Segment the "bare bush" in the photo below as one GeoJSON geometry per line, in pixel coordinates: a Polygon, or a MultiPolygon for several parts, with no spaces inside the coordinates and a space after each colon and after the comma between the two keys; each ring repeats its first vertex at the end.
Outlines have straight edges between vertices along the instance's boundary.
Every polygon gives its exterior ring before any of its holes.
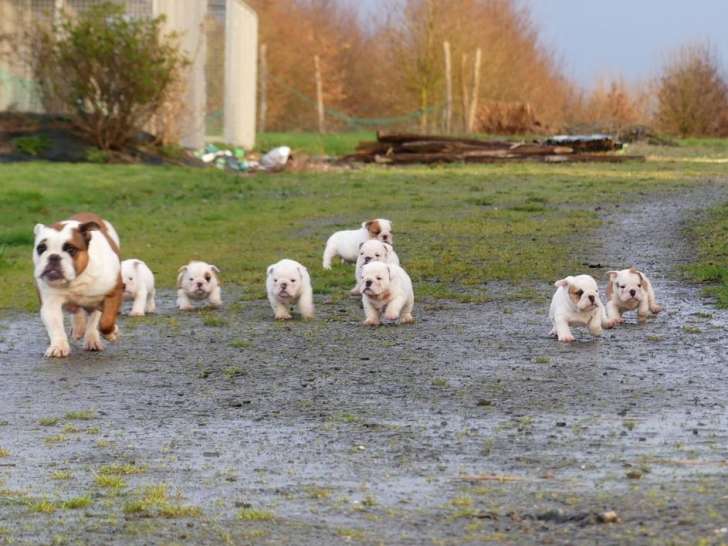
{"type": "Polygon", "coordinates": [[[73,16],[64,13],[56,24],[39,24],[32,32],[31,63],[36,81],[39,82],[47,111],[68,113],[77,127],[86,134],[102,149],[121,149],[128,144],[138,130],[145,126],[171,99],[174,88],[188,62],[179,49],[177,37],[173,34],[164,35],[162,29],[164,18],[138,19],[125,16],[123,6],[105,2],[73,16]]]}
{"type": "Polygon", "coordinates": [[[726,117],[728,106],[728,87],[723,77],[717,57],[708,45],[692,45],[681,48],[665,66],[658,81],[656,120],[659,128],[666,133],[682,136],[722,136],[728,134],[728,125],[726,117]]]}

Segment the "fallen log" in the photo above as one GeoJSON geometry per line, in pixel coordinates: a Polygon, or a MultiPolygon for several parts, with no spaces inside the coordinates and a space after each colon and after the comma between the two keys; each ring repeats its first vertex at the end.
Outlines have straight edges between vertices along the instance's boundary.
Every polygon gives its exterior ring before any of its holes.
{"type": "Polygon", "coordinates": [[[396,133],[388,134],[378,131],[377,134],[377,140],[380,142],[394,143],[398,144],[425,141],[453,142],[472,145],[487,148],[494,148],[509,147],[513,142],[501,141],[489,141],[474,139],[436,135],[423,135],[403,133],[396,133]]]}

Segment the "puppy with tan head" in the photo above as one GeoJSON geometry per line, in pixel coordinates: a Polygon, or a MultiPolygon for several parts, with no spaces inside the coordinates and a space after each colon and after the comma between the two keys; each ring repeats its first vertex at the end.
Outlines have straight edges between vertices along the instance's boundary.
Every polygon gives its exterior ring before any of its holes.
{"type": "Polygon", "coordinates": [[[369,263],[378,261],[391,265],[401,265],[398,256],[391,245],[375,239],[370,239],[359,246],[359,254],[356,262],[355,277],[355,285],[351,292],[352,295],[361,295],[361,273],[364,266],[369,263]]]}
{"type": "Polygon", "coordinates": [[[345,230],[336,232],[330,236],[327,241],[323,257],[323,269],[331,269],[331,262],[336,256],[340,257],[342,261],[353,263],[357,260],[360,245],[370,239],[375,239],[393,245],[393,240],[392,225],[390,221],[385,219],[375,219],[362,223],[362,228],[355,230],[345,230]]]}
{"type": "Polygon", "coordinates": [[[214,265],[199,261],[191,261],[186,265],[179,268],[177,280],[177,306],[179,310],[185,311],[193,309],[192,301],[201,302],[207,301],[211,307],[218,308],[223,305],[221,298],[221,283],[218,277],[220,270],[214,265]]]}
{"type": "Polygon", "coordinates": [[[310,276],[307,270],[302,264],[290,259],[284,259],[268,267],[266,281],[267,295],[276,320],[288,320],[292,318],[289,308],[295,304],[304,319],[312,319],[314,315],[313,293],[310,276]]]}
{"type": "Polygon", "coordinates": [[[361,277],[362,301],[366,319],[363,324],[374,326],[379,326],[382,317],[389,321],[399,320],[403,324],[415,322],[412,313],[414,302],[414,294],[411,279],[404,269],[399,266],[376,261],[369,263],[363,267],[361,277]]]}
{"type": "Polygon", "coordinates": [[[41,317],[50,338],[50,344],[45,353],[45,357],[67,357],[70,353],[70,347],[64,327],[63,309],[74,312],[73,336],[77,338],[84,337],[84,349],[88,351],[100,351],[104,349],[101,334],[112,342],[117,338],[118,330],[116,320],[122,301],[122,285],[118,235],[111,224],[97,215],[90,213],[80,213],[68,219],[49,226],[37,224],[34,229],[34,276],[41,302],[41,317]]]}
{"type": "Polygon", "coordinates": [[[133,300],[132,308],[129,313],[129,316],[143,316],[147,313],[154,313],[156,308],[155,299],[155,281],[153,273],[143,261],[136,259],[127,259],[122,262],[121,266],[124,295],[124,300],[133,300]]]}
{"type": "Polygon", "coordinates": [[[600,336],[603,332],[603,328],[609,329],[614,326],[614,322],[607,319],[605,308],[600,298],[597,283],[591,275],[579,275],[577,276],[569,276],[554,283],[557,289],[552,299],[549,316],[553,326],[549,335],[557,337],[559,341],[570,342],[575,340],[569,327],[574,325],[586,326],[593,336],[600,336]]]}
{"type": "Polygon", "coordinates": [[[657,304],[655,294],[651,283],[645,274],[632,267],[628,269],[608,272],[609,283],[607,290],[607,316],[617,324],[625,322],[621,314],[627,311],[637,310],[639,320],[643,321],[651,314],[658,314],[663,308],[657,304]]]}

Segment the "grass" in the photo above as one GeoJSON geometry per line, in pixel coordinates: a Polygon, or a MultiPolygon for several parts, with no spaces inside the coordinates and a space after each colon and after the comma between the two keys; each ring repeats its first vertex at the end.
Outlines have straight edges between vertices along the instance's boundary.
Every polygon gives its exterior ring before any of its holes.
{"type": "Polygon", "coordinates": [[[92,499],[88,496],[81,496],[68,499],[61,504],[63,508],[72,510],[77,509],[85,508],[89,506],[93,503],[92,499]]]}
{"type": "Polygon", "coordinates": [[[325,155],[334,155],[339,156],[353,153],[358,143],[365,140],[376,140],[376,134],[368,132],[356,132],[318,135],[314,133],[292,133],[262,133],[257,135],[257,149],[264,152],[278,146],[289,146],[294,154],[298,152],[316,156],[325,155]]]}
{"type": "Polygon", "coordinates": [[[96,476],[95,481],[96,485],[104,489],[117,490],[123,489],[127,485],[123,478],[117,475],[108,475],[100,474],[96,476]]]}
{"type": "Polygon", "coordinates": [[[54,426],[59,423],[60,419],[55,417],[45,417],[47,418],[43,418],[39,419],[38,424],[42,426],[54,426]]]}
{"type": "Polygon", "coordinates": [[[715,299],[718,307],[728,308],[728,202],[716,207],[694,225],[691,234],[697,242],[698,256],[696,262],[688,266],[686,270],[690,278],[694,281],[708,284],[707,294],[715,299]]]}
{"type": "Polygon", "coordinates": [[[91,420],[96,418],[96,410],[82,410],[80,411],[75,411],[69,412],[65,414],[64,418],[68,420],[83,420],[81,421],[91,420]]]}
{"type": "MultiPolygon", "coordinates": [[[[267,266],[285,256],[296,259],[309,268],[317,297],[345,298],[352,283],[352,268],[337,265],[329,272],[319,266],[325,240],[335,230],[357,226],[363,219],[378,216],[394,219],[395,243],[401,260],[413,279],[418,297],[447,298],[471,303],[487,300],[487,283],[494,281],[549,283],[567,273],[583,270],[580,248],[568,244],[576,234],[599,227],[598,206],[629,199],[632,194],[686,186],[700,178],[728,176],[728,164],[684,162],[673,159],[638,164],[606,165],[556,165],[528,164],[398,168],[367,167],[339,172],[238,176],[211,169],[112,165],[28,163],[4,166],[0,200],[0,272],[12,290],[0,291],[0,309],[37,309],[37,298],[30,273],[30,239],[35,222],[53,222],[81,210],[92,210],[110,219],[121,234],[123,257],[140,257],[154,269],[159,288],[174,288],[178,267],[191,259],[203,259],[221,268],[223,283],[242,286],[245,300],[265,298],[264,277],[267,266]]],[[[348,137],[326,135],[321,140],[344,147],[348,137]]],[[[216,317],[206,316],[201,319],[206,326],[220,326],[216,317]]],[[[269,134],[261,142],[261,147],[275,141],[269,134]]],[[[319,137],[300,135],[310,143],[319,137]]]]}
{"type": "Polygon", "coordinates": [[[166,518],[185,518],[196,517],[202,515],[202,511],[199,507],[172,502],[169,497],[167,486],[163,484],[158,484],[144,488],[139,499],[127,502],[124,507],[124,513],[131,515],[149,516],[151,517],[158,516],[166,518]]]}
{"type": "Polygon", "coordinates": [[[275,519],[275,514],[269,511],[261,510],[250,507],[243,507],[238,513],[237,519],[244,521],[270,521],[275,519]]]}
{"type": "Polygon", "coordinates": [[[146,471],[146,467],[129,464],[124,464],[122,465],[105,465],[99,468],[98,474],[104,476],[116,476],[133,475],[142,474],[146,471]]]}
{"type": "Polygon", "coordinates": [[[10,456],[10,451],[4,448],[0,448],[0,458],[4,458],[10,456]]]}

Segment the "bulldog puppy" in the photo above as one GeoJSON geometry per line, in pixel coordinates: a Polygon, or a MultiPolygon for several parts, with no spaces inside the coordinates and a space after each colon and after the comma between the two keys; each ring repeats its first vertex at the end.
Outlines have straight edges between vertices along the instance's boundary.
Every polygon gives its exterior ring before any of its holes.
{"type": "Polygon", "coordinates": [[[77,338],[84,338],[84,349],[90,351],[102,351],[104,347],[100,334],[110,341],[115,341],[118,334],[116,320],[122,301],[122,285],[118,235],[112,225],[97,215],[90,213],[80,213],[67,220],[50,225],[37,224],[34,228],[34,276],[41,303],[40,313],[51,343],[45,353],[45,357],[67,357],[70,353],[70,347],[64,327],[63,309],[74,312],[73,336],[77,338]]]}
{"type": "Polygon", "coordinates": [[[133,300],[132,308],[128,314],[131,316],[143,316],[147,313],[154,313],[156,308],[155,301],[155,281],[153,273],[143,261],[136,259],[126,259],[121,264],[122,279],[124,292],[123,294],[124,300],[133,300]]]}
{"type": "Polygon", "coordinates": [[[217,275],[220,271],[216,266],[200,261],[191,261],[186,265],[179,268],[177,280],[177,305],[178,309],[184,311],[193,309],[192,301],[208,301],[210,306],[217,308],[222,306],[220,282],[217,275]]]}
{"type": "Polygon", "coordinates": [[[639,320],[643,321],[651,314],[657,314],[662,310],[662,306],[658,305],[652,285],[648,278],[634,267],[628,269],[608,272],[609,282],[607,290],[607,316],[617,324],[625,322],[621,315],[626,311],[637,310],[639,320]]]}
{"type": "Polygon", "coordinates": [[[391,265],[400,265],[399,258],[391,245],[380,241],[376,239],[370,239],[359,246],[359,254],[356,262],[355,277],[355,285],[351,292],[352,295],[361,295],[361,289],[360,284],[361,280],[361,273],[363,266],[371,262],[376,261],[382,262],[391,265]]]}
{"type": "Polygon", "coordinates": [[[312,319],[314,315],[313,292],[309,273],[303,265],[293,260],[284,259],[268,267],[266,285],[268,298],[276,320],[288,320],[292,318],[289,308],[293,305],[297,305],[299,311],[304,319],[312,319]]]}
{"type": "Polygon", "coordinates": [[[354,263],[357,259],[360,245],[370,239],[376,239],[389,244],[393,246],[393,239],[392,226],[390,221],[385,219],[375,219],[362,223],[361,229],[338,231],[331,235],[327,241],[323,257],[323,269],[331,269],[331,262],[334,257],[339,256],[343,261],[354,263]]]}
{"type": "Polygon", "coordinates": [[[571,333],[570,326],[574,325],[587,326],[592,335],[597,336],[601,335],[604,328],[610,329],[614,326],[614,322],[607,319],[605,308],[600,298],[596,281],[590,275],[580,275],[576,276],[569,276],[554,283],[557,289],[552,299],[549,316],[553,326],[549,335],[557,337],[559,341],[571,342],[575,339],[571,333]]]}
{"type": "Polygon", "coordinates": [[[364,324],[374,326],[380,325],[380,316],[391,322],[399,319],[402,324],[414,322],[412,311],[414,304],[414,294],[411,279],[402,267],[395,265],[388,265],[382,262],[371,262],[363,267],[361,280],[362,294],[362,302],[366,317],[364,324]]]}

